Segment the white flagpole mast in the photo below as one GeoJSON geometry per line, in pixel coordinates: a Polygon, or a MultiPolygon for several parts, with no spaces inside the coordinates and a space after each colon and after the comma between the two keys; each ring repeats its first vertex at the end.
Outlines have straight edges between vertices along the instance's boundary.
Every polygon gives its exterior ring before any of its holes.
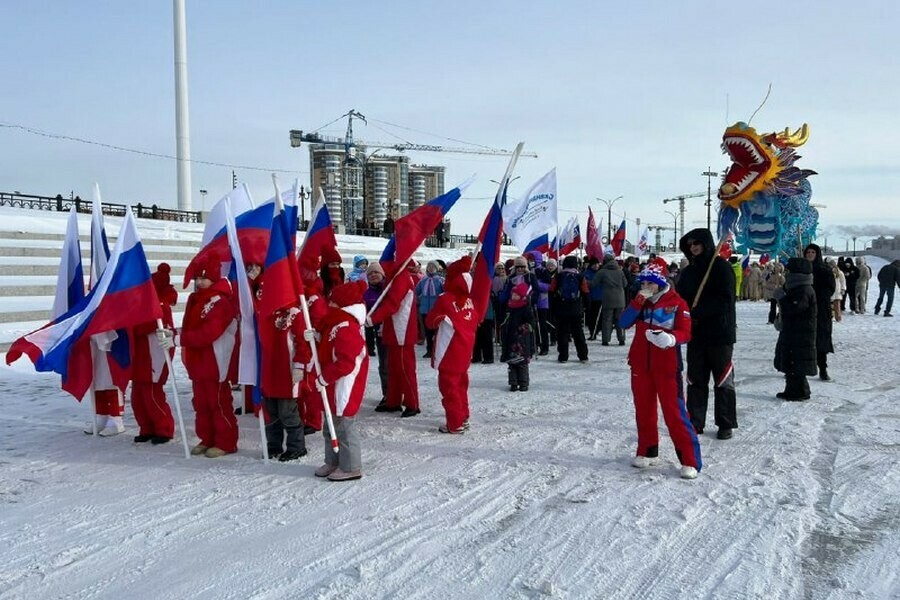
{"type": "MultiPolygon", "coordinates": [[[[184,423],[177,387],[175,380],[175,374],[171,357],[168,349],[164,349],[164,355],[169,374],[173,395],[173,402],[176,409],[176,413],[186,459],[190,459],[190,451],[187,440],[187,434],[184,423]]],[[[157,320],[157,325],[159,330],[166,330],[161,318],[157,320]]]]}
{"type": "MultiPolygon", "coordinates": [[[[325,389],[317,386],[320,393],[332,448],[335,453],[339,453],[339,443],[337,439],[330,407],[325,389]]],[[[307,330],[313,331],[304,289],[299,296],[299,299],[304,319],[304,324],[307,330]]],[[[316,372],[317,377],[321,376],[321,368],[316,343],[313,341],[309,341],[314,368],[316,372]]],[[[277,175],[273,173],[272,177],[275,188],[276,205],[275,211],[283,211],[283,205],[277,179],[277,175]]],[[[260,411],[260,422],[262,428],[262,411],[260,411]]]]}
{"type": "MultiPolygon", "coordinates": [[[[513,152],[503,177],[499,183],[497,195],[495,197],[495,203],[497,197],[501,196],[508,185],[510,178],[519,158],[524,146],[524,142],[519,142],[513,152]]],[[[479,241],[476,246],[473,255],[473,270],[477,258],[481,251],[482,243],[479,241]]],[[[502,211],[503,207],[499,207],[502,211]]]]}

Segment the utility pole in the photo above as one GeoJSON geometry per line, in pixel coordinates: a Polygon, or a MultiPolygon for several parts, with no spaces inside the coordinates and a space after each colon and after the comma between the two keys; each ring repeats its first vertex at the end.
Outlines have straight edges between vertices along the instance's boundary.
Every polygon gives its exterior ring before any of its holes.
{"type": "Polygon", "coordinates": [[[611,227],[611,209],[615,202],[624,196],[620,195],[610,201],[597,197],[596,200],[603,202],[607,206],[608,210],[608,224],[607,222],[608,230],[607,239],[609,244],[612,238],[611,227]]]}
{"type": "MultiPolygon", "coordinates": [[[[667,210],[666,213],[673,217],[674,221],[673,220],[674,227],[673,244],[673,248],[677,249],[678,245],[678,216],[676,213],[667,210]]],[[[682,235],[685,233],[682,231],[682,235]]]]}
{"type": "Polygon", "coordinates": [[[711,167],[708,167],[707,171],[700,174],[707,177],[708,181],[707,202],[706,204],[707,208],[707,229],[711,230],[711,177],[718,177],[719,173],[711,171],[711,167]]]}

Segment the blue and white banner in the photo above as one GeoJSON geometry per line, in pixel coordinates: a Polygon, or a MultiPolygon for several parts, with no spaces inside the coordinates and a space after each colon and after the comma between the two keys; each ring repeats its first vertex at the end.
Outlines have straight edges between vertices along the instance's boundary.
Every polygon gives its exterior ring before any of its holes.
{"type": "Polygon", "coordinates": [[[533,250],[546,251],[550,249],[550,231],[555,232],[558,225],[556,172],[554,168],[535,183],[521,199],[506,205],[503,209],[504,230],[514,243],[523,253],[533,250]]]}

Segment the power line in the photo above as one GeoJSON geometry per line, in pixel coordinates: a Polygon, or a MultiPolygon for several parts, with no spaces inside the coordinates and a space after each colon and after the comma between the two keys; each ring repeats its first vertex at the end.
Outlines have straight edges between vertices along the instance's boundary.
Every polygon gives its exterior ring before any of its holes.
{"type": "Polygon", "coordinates": [[[33,135],[60,140],[76,142],[139,155],[172,160],[184,160],[189,163],[234,169],[290,174],[304,174],[300,171],[232,164],[190,159],[180,159],[175,156],[134,149],[77,137],[47,132],[22,125],[0,122],[0,128],[16,129],[24,131],[33,135]]]}

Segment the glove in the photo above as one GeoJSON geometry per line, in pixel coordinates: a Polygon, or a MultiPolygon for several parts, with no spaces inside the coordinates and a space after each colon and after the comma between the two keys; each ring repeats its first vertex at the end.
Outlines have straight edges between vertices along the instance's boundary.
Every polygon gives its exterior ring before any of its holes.
{"type": "Polygon", "coordinates": [[[156,333],[159,346],[164,350],[168,350],[174,346],[174,334],[171,330],[159,329],[156,333]]]}
{"type": "Polygon", "coordinates": [[[313,343],[315,342],[315,330],[311,329],[305,329],[303,333],[303,339],[308,342],[313,343]]]}
{"type": "Polygon", "coordinates": [[[303,380],[305,372],[302,366],[292,366],[291,372],[292,378],[292,383],[296,384],[303,380]]]}
{"type": "Polygon", "coordinates": [[[653,296],[653,292],[648,289],[642,289],[638,291],[637,295],[641,297],[646,300],[653,296]]]}
{"type": "Polygon", "coordinates": [[[316,376],[316,388],[321,391],[325,389],[328,385],[328,383],[323,379],[321,375],[316,376]]]}
{"type": "Polygon", "coordinates": [[[676,342],[675,336],[667,332],[660,330],[648,330],[645,333],[647,340],[654,345],[662,349],[670,348],[675,346],[676,342]]]}

